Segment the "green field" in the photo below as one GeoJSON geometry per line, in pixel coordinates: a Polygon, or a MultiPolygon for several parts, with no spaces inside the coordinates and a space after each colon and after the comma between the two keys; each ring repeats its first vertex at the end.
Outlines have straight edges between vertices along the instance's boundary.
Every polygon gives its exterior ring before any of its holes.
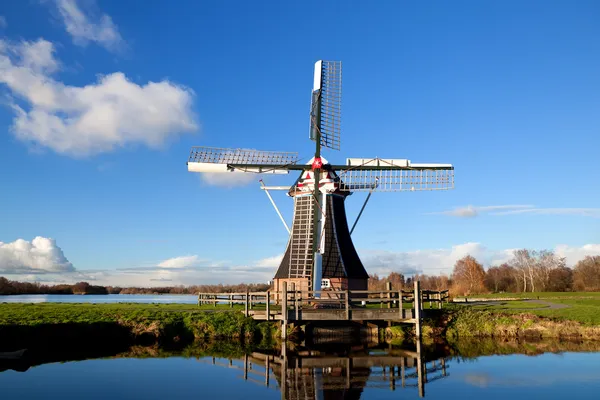
{"type": "MultiPolygon", "coordinates": [[[[470,299],[475,299],[508,298],[545,299],[579,298],[595,298],[600,299],[600,292],[527,292],[523,293],[499,293],[474,295],[466,296],[470,299]]],[[[457,296],[456,299],[464,299],[465,296],[457,296]]]]}
{"type": "Polygon", "coordinates": [[[511,301],[499,302],[493,305],[487,304],[479,305],[475,303],[471,305],[467,304],[453,305],[453,307],[468,307],[474,310],[488,311],[515,314],[520,314],[527,313],[562,321],[576,321],[588,326],[600,326],[600,296],[596,295],[588,298],[579,298],[563,296],[563,298],[550,297],[540,298],[546,304],[538,303],[534,301],[511,301]],[[565,307],[553,309],[553,305],[565,307]]]}
{"type": "Polygon", "coordinates": [[[56,303],[27,304],[19,303],[1,303],[0,308],[0,335],[15,329],[28,329],[28,333],[54,326],[76,330],[95,329],[112,329],[119,327],[127,330],[132,336],[149,335],[159,340],[168,340],[178,337],[200,338],[217,337],[254,337],[266,328],[239,312],[229,312],[229,306],[220,305],[215,308],[221,312],[210,312],[216,307],[179,304],[102,304],[56,303]]]}

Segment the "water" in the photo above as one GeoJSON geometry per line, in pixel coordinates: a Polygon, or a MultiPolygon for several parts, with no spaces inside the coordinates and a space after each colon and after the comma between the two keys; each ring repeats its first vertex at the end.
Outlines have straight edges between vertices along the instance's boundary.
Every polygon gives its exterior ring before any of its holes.
{"type": "Polygon", "coordinates": [[[245,355],[234,346],[224,349],[222,342],[216,350],[188,348],[176,353],[156,348],[133,348],[126,352],[100,359],[48,363],[30,367],[23,372],[8,369],[0,373],[0,385],[3,399],[30,399],[72,396],[90,399],[188,399],[192,398],[213,399],[391,399],[430,398],[503,399],[532,399],[597,398],[600,391],[600,352],[587,352],[600,345],[561,346],[571,350],[560,352],[561,345],[543,343],[475,344],[429,349],[415,353],[415,349],[358,347],[332,350],[328,354],[305,349],[257,350],[245,355]],[[510,348],[517,353],[498,355],[493,352],[506,353],[510,348]],[[541,349],[552,349],[558,353],[543,353],[541,349]],[[424,368],[418,374],[419,358],[424,368]],[[233,349],[234,356],[224,356],[233,349]],[[476,351],[487,355],[472,355],[476,351]],[[213,351],[217,356],[206,356],[213,351]],[[468,357],[458,353],[469,352],[468,357]]]}
{"type": "Polygon", "coordinates": [[[193,295],[137,295],[133,294],[129,295],[112,294],[110,295],[9,295],[0,295],[0,303],[43,303],[47,302],[54,303],[170,303],[193,304],[197,304],[197,296],[193,295]]]}

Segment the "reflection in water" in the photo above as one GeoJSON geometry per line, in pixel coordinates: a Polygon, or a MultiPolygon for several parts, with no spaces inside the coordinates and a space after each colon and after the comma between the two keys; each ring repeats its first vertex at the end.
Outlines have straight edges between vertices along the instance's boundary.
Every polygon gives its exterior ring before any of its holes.
{"type": "Polygon", "coordinates": [[[86,398],[99,400],[129,398],[158,399],[188,399],[198,397],[212,399],[353,399],[370,400],[423,397],[444,398],[459,392],[463,398],[490,398],[529,400],[533,398],[597,398],[600,391],[600,342],[522,341],[498,341],[478,339],[424,346],[418,344],[403,349],[386,345],[299,345],[293,348],[261,349],[245,347],[242,343],[222,341],[195,343],[191,346],[172,348],[157,346],[107,346],[99,349],[97,342],[85,347],[54,347],[32,346],[23,356],[7,343],[0,343],[0,384],[3,399],[17,399],[57,397],[74,390],[74,384],[86,392],[86,398]]]}
{"type": "Polygon", "coordinates": [[[289,400],[302,399],[326,400],[333,399],[359,399],[365,387],[392,390],[407,388],[418,388],[419,396],[424,397],[426,384],[448,376],[449,358],[443,355],[425,357],[421,349],[422,344],[418,342],[415,350],[399,349],[369,349],[367,345],[334,349],[329,348],[326,353],[314,349],[298,348],[291,350],[283,346],[279,352],[254,352],[244,356],[242,365],[237,365],[230,359],[224,362],[213,357],[210,363],[243,370],[243,379],[270,387],[275,382],[281,393],[281,399],[289,400]]]}

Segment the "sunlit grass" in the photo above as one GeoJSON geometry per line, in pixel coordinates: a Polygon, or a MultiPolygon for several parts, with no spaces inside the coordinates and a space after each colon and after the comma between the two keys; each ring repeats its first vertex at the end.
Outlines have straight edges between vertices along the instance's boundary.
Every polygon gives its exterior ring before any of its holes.
{"type": "MultiPolygon", "coordinates": [[[[480,298],[484,299],[489,298],[517,298],[540,299],[572,298],[596,298],[600,299],[600,292],[527,292],[523,293],[497,293],[466,296],[469,298],[480,298]]],[[[457,296],[457,298],[464,298],[464,296],[457,296]]]]}
{"type": "Polygon", "coordinates": [[[589,326],[600,326],[600,297],[596,298],[584,298],[540,299],[552,304],[558,304],[565,305],[568,307],[557,309],[553,309],[547,304],[542,304],[531,301],[511,301],[501,302],[491,305],[466,304],[454,305],[456,307],[467,307],[475,310],[497,312],[515,314],[528,313],[557,320],[569,321],[576,321],[589,326]]]}

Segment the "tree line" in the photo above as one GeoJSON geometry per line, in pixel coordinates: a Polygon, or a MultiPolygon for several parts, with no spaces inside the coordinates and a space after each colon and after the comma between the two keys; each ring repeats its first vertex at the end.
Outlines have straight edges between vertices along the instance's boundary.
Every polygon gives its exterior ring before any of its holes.
{"type": "Polygon", "coordinates": [[[245,284],[225,285],[221,284],[209,285],[204,285],[152,287],[148,288],[140,287],[124,287],[91,285],[87,282],[79,282],[71,285],[67,284],[49,285],[38,283],[21,282],[9,280],[4,277],[0,277],[0,295],[37,294],[116,294],[150,294],[154,295],[163,294],[196,294],[200,292],[210,293],[231,292],[262,291],[268,290],[269,285],[263,284],[245,284]]]}
{"type": "Polygon", "coordinates": [[[371,275],[369,281],[369,290],[385,290],[386,282],[392,282],[392,287],[409,289],[413,287],[414,280],[420,280],[422,289],[439,290],[450,289],[452,295],[467,295],[488,293],[517,292],[558,292],[581,291],[600,291],[600,256],[587,256],[575,264],[572,268],[567,266],[565,258],[547,250],[537,251],[523,249],[514,251],[511,259],[505,263],[484,269],[483,264],[471,255],[467,255],[456,262],[451,276],[441,275],[436,276],[418,275],[408,278],[396,272],[392,272],[389,276],[382,278],[376,275],[371,275]]]}

